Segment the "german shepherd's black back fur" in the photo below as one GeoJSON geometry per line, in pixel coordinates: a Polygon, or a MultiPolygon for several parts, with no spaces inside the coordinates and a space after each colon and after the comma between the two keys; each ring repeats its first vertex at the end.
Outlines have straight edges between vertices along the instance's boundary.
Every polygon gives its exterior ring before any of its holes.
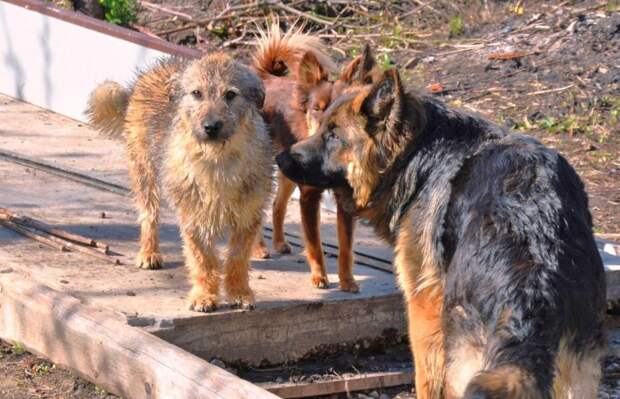
{"type": "Polygon", "coordinates": [[[419,358],[437,356],[438,371],[415,381],[420,397],[541,399],[546,398],[595,398],[600,374],[600,363],[605,343],[603,329],[606,290],[604,269],[593,236],[587,196],[578,175],[563,157],[531,137],[512,134],[482,118],[448,108],[436,99],[404,92],[394,72],[369,90],[352,93],[334,102],[317,134],[278,156],[279,167],[292,179],[303,176],[306,183],[317,181],[323,186],[348,184],[351,190],[350,207],[370,221],[381,236],[396,246],[396,267],[410,310],[410,333],[421,326],[411,319],[421,317],[412,312],[418,302],[431,290],[438,292],[437,309],[441,321],[436,334],[441,350],[417,352],[415,338],[411,337],[417,370],[419,358]],[[379,177],[362,179],[350,172],[363,164],[367,174],[377,173],[379,177]],[[375,181],[368,189],[368,199],[360,202],[360,186],[375,181]],[[335,134],[342,145],[331,144],[335,134]],[[368,137],[359,137],[362,129],[368,137]],[[334,157],[343,160],[337,166],[334,157]]]}

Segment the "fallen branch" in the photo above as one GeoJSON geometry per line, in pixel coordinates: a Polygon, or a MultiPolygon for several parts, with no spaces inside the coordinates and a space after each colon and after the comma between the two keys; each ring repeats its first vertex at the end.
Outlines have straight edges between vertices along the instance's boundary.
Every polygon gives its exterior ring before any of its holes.
{"type": "Polygon", "coordinates": [[[117,265],[121,264],[119,259],[108,256],[109,252],[109,246],[78,234],[68,232],[64,230],[56,228],[45,223],[31,218],[19,215],[5,208],[0,208],[0,223],[4,226],[27,237],[46,244],[62,251],[69,251],[80,252],[91,256],[117,265]]]}
{"type": "Polygon", "coordinates": [[[535,54],[535,52],[531,51],[530,52],[522,51],[512,51],[510,52],[498,52],[489,54],[488,59],[491,60],[510,60],[524,57],[530,55],[535,54]]]}
{"type": "Polygon", "coordinates": [[[187,21],[194,21],[194,20],[190,15],[167,8],[157,4],[154,4],[143,0],[139,2],[143,6],[150,9],[162,12],[168,14],[173,15],[187,21]]]}
{"type": "Polygon", "coordinates": [[[64,252],[68,251],[67,247],[54,241],[40,235],[36,233],[31,230],[13,223],[0,219],[0,225],[1,225],[17,233],[54,248],[64,252]]]}
{"type": "Polygon", "coordinates": [[[527,96],[532,96],[537,95],[550,93],[559,92],[566,90],[575,86],[574,84],[570,84],[570,85],[564,87],[552,89],[544,90],[537,91],[528,93],[527,96]]]}

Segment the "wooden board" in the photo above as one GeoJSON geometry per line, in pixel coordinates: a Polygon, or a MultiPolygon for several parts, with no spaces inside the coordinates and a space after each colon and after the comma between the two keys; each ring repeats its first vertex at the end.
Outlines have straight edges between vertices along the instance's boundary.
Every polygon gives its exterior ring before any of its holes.
{"type": "Polygon", "coordinates": [[[283,398],[303,398],[345,393],[349,396],[351,392],[363,390],[378,389],[412,384],[413,369],[405,369],[398,371],[369,373],[327,381],[323,381],[310,383],[283,383],[279,384],[271,383],[260,384],[258,385],[283,398]]]}
{"type": "Polygon", "coordinates": [[[109,391],[127,398],[182,398],[186,399],[213,398],[224,399],[241,398],[276,398],[278,397],[158,338],[139,329],[128,326],[120,314],[86,305],[74,297],[56,291],[34,282],[28,275],[3,267],[0,271],[0,337],[5,340],[22,342],[29,350],[45,356],[55,363],[77,370],[84,377],[109,391]]]}

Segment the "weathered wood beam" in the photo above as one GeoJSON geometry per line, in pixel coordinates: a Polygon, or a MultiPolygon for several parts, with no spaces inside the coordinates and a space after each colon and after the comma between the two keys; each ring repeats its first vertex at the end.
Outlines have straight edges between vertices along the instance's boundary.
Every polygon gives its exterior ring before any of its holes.
{"type": "Polygon", "coordinates": [[[95,308],[81,302],[76,298],[56,291],[34,282],[32,277],[17,272],[3,265],[5,269],[0,271],[0,339],[20,342],[29,350],[49,358],[52,362],[71,368],[89,380],[118,395],[129,398],[213,398],[226,399],[241,398],[272,399],[276,396],[144,331],[127,325],[123,316],[107,310],[95,308]]]}

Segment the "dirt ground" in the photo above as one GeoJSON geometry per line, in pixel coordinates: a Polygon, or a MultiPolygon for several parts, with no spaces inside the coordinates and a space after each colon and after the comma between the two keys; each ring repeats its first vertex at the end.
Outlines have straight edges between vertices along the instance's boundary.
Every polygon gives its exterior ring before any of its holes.
{"type": "Polygon", "coordinates": [[[103,389],[76,376],[69,371],[53,364],[44,359],[26,352],[22,346],[16,343],[12,344],[0,341],[0,398],[5,399],[109,399],[117,397],[109,394],[103,389]]]}
{"type": "MultiPolygon", "coordinates": [[[[438,0],[434,1],[287,2],[306,15],[320,20],[308,22],[308,27],[323,37],[332,46],[335,58],[343,62],[357,54],[364,43],[371,42],[383,67],[398,66],[404,78],[416,89],[433,93],[452,105],[480,113],[519,132],[535,136],[567,157],[585,182],[589,193],[596,232],[620,241],[620,6],[617,1],[535,1],[438,0]]],[[[207,50],[223,49],[237,52],[240,57],[247,59],[256,30],[255,23],[262,24],[270,13],[279,13],[282,25],[290,24],[301,16],[279,9],[242,7],[249,2],[186,0],[154,0],[142,2],[134,28],[180,44],[207,50]],[[204,18],[212,20],[197,27],[191,21],[204,18]],[[239,7],[230,12],[229,3],[234,3],[239,7]]],[[[105,391],[38,357],[27,353],[18,345],[0,343],[0,398],[14,399],[37,398],[112,398],[105,391]]],[[[620,358],[607,358],[605,365],[605,376],[598,398],[620,398],[620,358]]],[[[352,394],[353,398],[413,398],[407,386],[388,390],[352,394]]],[[[285,369],[283,380],[300,378],[305,373],[295,366],[285,369]]],[[[343,357],[348,365],[351,357],[343,357]]]]}

